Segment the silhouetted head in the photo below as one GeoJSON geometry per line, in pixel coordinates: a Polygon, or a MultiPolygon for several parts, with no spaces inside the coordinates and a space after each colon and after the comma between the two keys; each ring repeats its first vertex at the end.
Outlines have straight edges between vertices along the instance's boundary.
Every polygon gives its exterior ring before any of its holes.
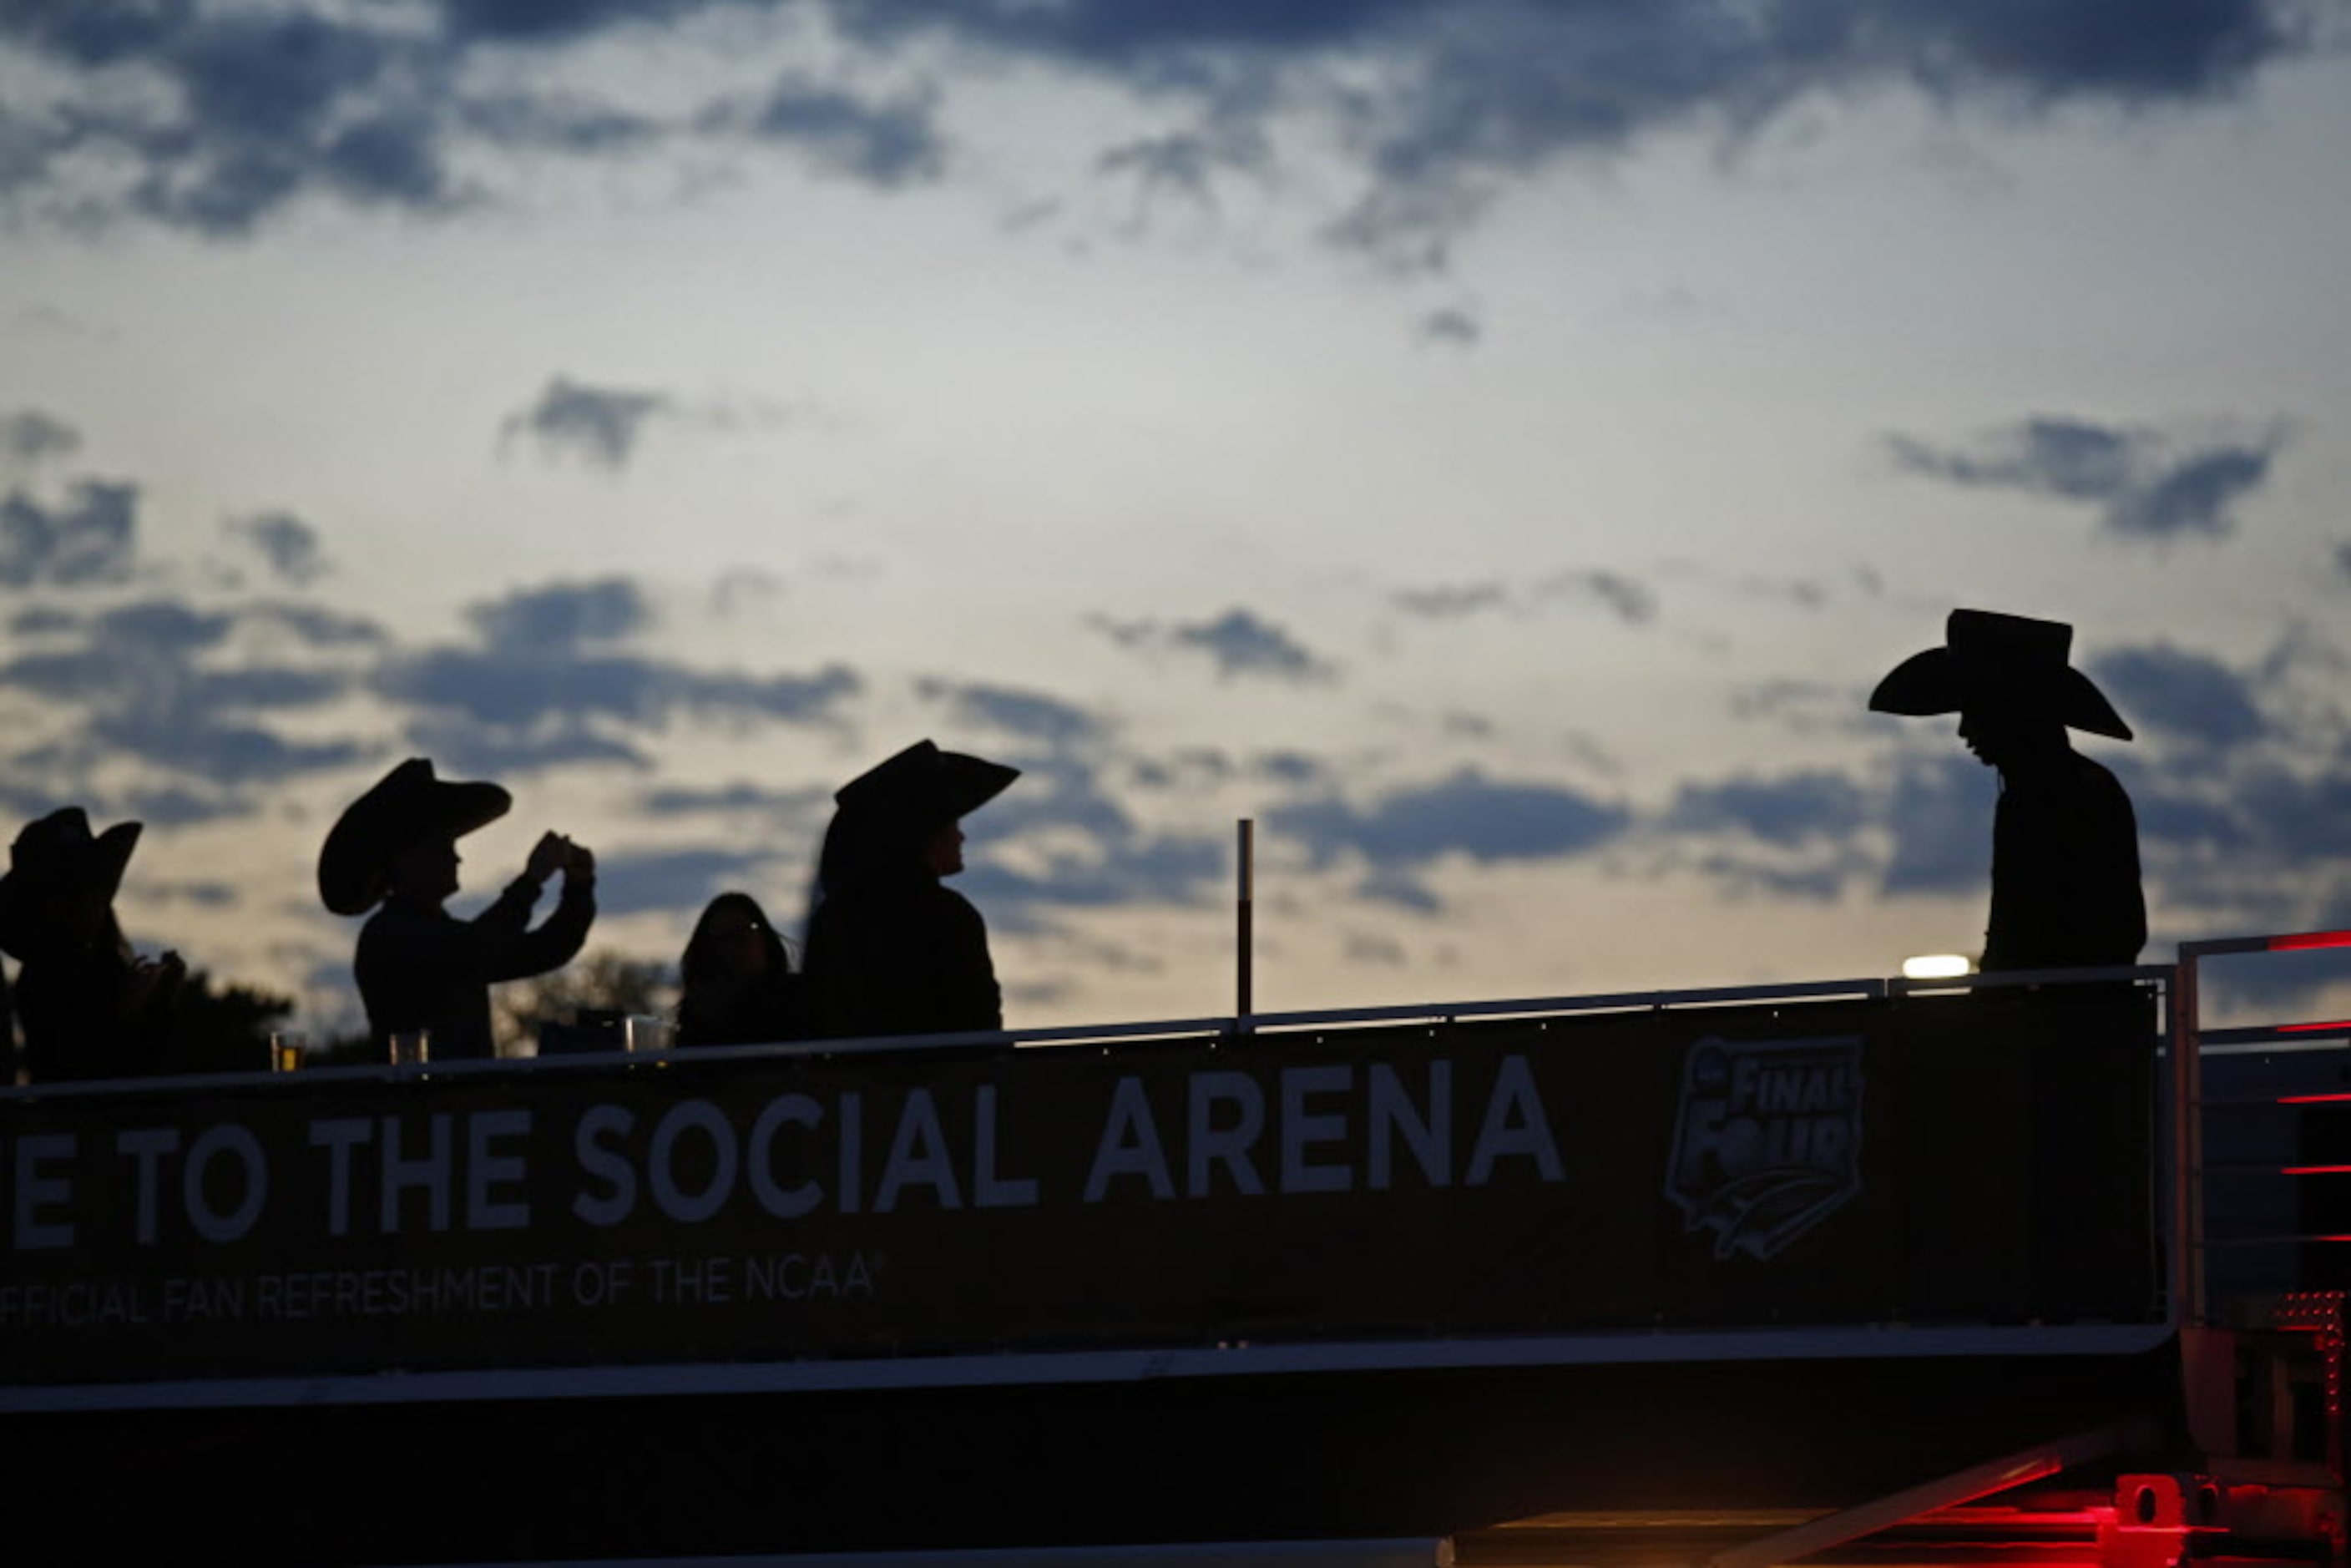
{"type": "MultiPolygon", "coordinates": [[[[2028,726],[2027,737],[2054,730],[2061,744],[2067,727],[2128,740],[2132,731],[2093,683],[2068,664],[2072,628],[2066,624],[1963,608],[1950,612],[1945,645],[1914,654],[1884,677],[1868,701],[1872,710],[1906,715],[1966,714],[1963,734],[1988,762],[1996,760],[1975,744],[1980,727],[2028,726]]],[[[1991,743],[2005,750],[2010,732],[2003,727],[1991,743]]]]}
{"type": "Polygon", "coordinates": [[[907,874],[948,875],[963,869],[961,819],[1001,792],[1019,775],[1018,769],[964,754],[944,751],[926,739],[892,757],[836,791],[837,810],[820,853],[818,897],[876,878],[907,874]]]}
{"type": "Polygon", "coordinates": [[[924,857],[928,869],[935,875],[944,877],[960,873],[964,868],[963,848],[965,838],[958,818],[935,831],[925,847],[924,857]]]}
{"type": "Polygon", "coordinates": [[[681,982],[688,993],[711,982],[789,969],[789,953],[759,904],[747,894],[731,890],[716,896],[699,915],[680,963],[681,982]]]}
{"type": "Polygon", "coordinates": [[[136,821],[120,823],[98,835],[91,832],[86,812],[78,806],[60,809],[25,827],[10,848],[10,869],[0,880],[0,948],[23,960],[59,944],[77,947],[120,938],[110,906],[143,827],[136,821]]]}
{"type": "Polygon", "coordinates": [[[392,857],[386,881],[386,896],[409,904],[437,907],[458,890],[461,859],[454,837],[436,833],[415,839],[392,857]]]}
{"type": "Polygon", "coordinates": [[[1958,733],[1970,750],[1984,764],[2007,773],[2042,758],[2052,758],[2072,751],[2064,723],[2053,718],[1992,709],[1968,708],[1961,711],[1958,733]]]}
{"type": "Polygon", "coordinates": [[[367,913],[398,885],[404,900],[423,898],[436,904],[457,889],[455,840],[505,815],[512,804],[507,790],[491,783],[440,780],[428,759],[418,758],[401,763],[344,811],[322,845],[317,878],[323,903],[334,913],[351,916],[367,913]]]}

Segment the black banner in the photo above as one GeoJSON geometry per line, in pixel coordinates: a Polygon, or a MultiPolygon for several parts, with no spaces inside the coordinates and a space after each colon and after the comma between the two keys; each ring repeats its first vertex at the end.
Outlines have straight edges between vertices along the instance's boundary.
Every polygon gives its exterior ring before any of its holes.
{"type": "Polygon", "coordinates": [[[197,1098],[135,1092],[0,1104],[0,1380],[6,1383],[864,1355],[949,1351],[1633,1327],[2143,1318],[2155,1312],[2148,1163],[2152,1038],[2147,999],[2126,988],[1329,1030],[1219,1043],[655,1063],[392,1082],[271,1078],[197,1098]]]}

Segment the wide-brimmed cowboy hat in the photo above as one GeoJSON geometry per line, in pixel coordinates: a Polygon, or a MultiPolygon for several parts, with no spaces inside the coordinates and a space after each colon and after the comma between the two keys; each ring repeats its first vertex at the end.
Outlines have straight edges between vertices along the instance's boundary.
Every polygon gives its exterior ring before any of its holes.
{"type": "Polygon", "coordinates": [[[942,827],[975,810],[997,796],[1019,776],[1019,769],[965,754],[942,750],[932,741],[925,738],[874,767],[835,791],[836,803],[844,810],[904,823],[911,828],[925,830],[942,827]]]}
{"type": "Polygon", "coordinates": [[[494,783],[439,780],[429,758],[405,759],[347,809],[328,835],[317,868],[321,900],[336,915],[355,915],[366,913],[384,897],[393,862],[411,846],[428,838],[463,836],[505,815],[512,805],[510,793],[494,783]]]}
{"type": "Polygon", "coordinates": [[[1978,610],[1956,609],[1949,616],[1945,645],[1923,651],[1904,661],[1880,682],[1868,701],[1873,711],[1917,716],[1978,711],[2053,719],[2070,727],[2129,740],[2132,731],[2090,679],[2068,664],[2073,628],[2067,624],[1978,610]]]}
{"type": "Polygon", "coordinates": [[[95,891],[110,904],[142,830],[141,822],[125,821],[94,836],[84,809],[76,806],[60,809],[26,826],[10,847],[10,870],[0,877],[0,949],[22,959],[27,946],[37,943],[45,905],[53,895],[95,891]]]}

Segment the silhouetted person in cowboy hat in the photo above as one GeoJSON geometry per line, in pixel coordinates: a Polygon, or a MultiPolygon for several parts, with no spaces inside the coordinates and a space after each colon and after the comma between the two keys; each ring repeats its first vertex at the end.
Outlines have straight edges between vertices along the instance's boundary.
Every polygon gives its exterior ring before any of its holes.
{"type": "Polygon", "coordinates": [[[1917,653],[1886,676],[1870,697],[1872,710],[1907,715],[1959,714],[1959,736],[1984,763],[1999,769],[2002,786],[1995,819],[1990,917],[1980,967],[1985,971],[2128,965],[2135,962],[2147,936],[2135,816],[2125,790],[2106,768],[2073,749],[2068,727],[2129,740],[2132,732],[2096,687],[2067,662],[2073,628],[2065,624],[1961,608],[1949,618],[1946,645],[1917,653]]]}
{"type": "Polygon", "coordinates": [[[494,1056],[488,986],[559,968],[579,952],[595,915],[593,855],[552,831],[540,837],[524,870],[484,913],[466,922],[447,915],[443,904],[459,888],[457,839],[505,815],[512,802],[507,790],[490,783],[440,781],[427,758],[412,758],[399,765],[343,812],[323,846],[318,873],[321,899],[336,914],[354,916],[380,907],[360,932],[354,967],[371,1032],[381,1043],[392,1034],[426,1030],[434,1061],[494,1056]],[[537,929],[529,928],[530,915],[545,883],[559,871],[564,881],[557,909],[537,929]]]}
{"type": "Polygon", "coordinates": [[[963,869],[961,818],[995,797],[1019,776],[1015,768],[939,748],[925,739],[877,766],[836,791],[837,812],[826,834],[808,927],[805,958],[815,1031],[819,1038],[957,1032],[1001,1029],[1001,1000],[981,915],[969,903],[940,882],[963,869]]]}
{"type": "Polygon", "coordinates": [[[111,904],[142,825],[126,821],[93,836],[82,808],[68,806],[24,828],[10,849],[11,870],[0,881],[0,947],[22,962],[16,997],[29,1075],[37,1081],[121,1077],[170,1071],[175,1068],[170,1022],[186,969],[175,952],[152,959],[138,959],[125,939],[111,904]]]}

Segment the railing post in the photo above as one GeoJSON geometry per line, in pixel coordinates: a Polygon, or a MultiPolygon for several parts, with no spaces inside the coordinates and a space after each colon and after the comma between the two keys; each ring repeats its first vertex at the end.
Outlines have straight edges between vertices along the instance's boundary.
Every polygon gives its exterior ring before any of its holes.
{"type": "Polygon", "coordinates": [[[2202,1120],[2199,1009],[2199,944],[2183,942],[2179,948],[2171,986],[2169,1046],[2172,1088],[2171,1208],[2173,1230],[2169,1250],[2169,1316],[2175,1327],[2199,1327],[2206,1319],[2202,1175],[2202,1120]]]}
{"type": "Polygon", "coordinates": [[[1240,1033],[1249,1032],[1253,1012],[1253,870],[1254,819],[1239,819],[1238,825],[1238,877],[1237,913],[1236,1028],[1240,1033]]]}

